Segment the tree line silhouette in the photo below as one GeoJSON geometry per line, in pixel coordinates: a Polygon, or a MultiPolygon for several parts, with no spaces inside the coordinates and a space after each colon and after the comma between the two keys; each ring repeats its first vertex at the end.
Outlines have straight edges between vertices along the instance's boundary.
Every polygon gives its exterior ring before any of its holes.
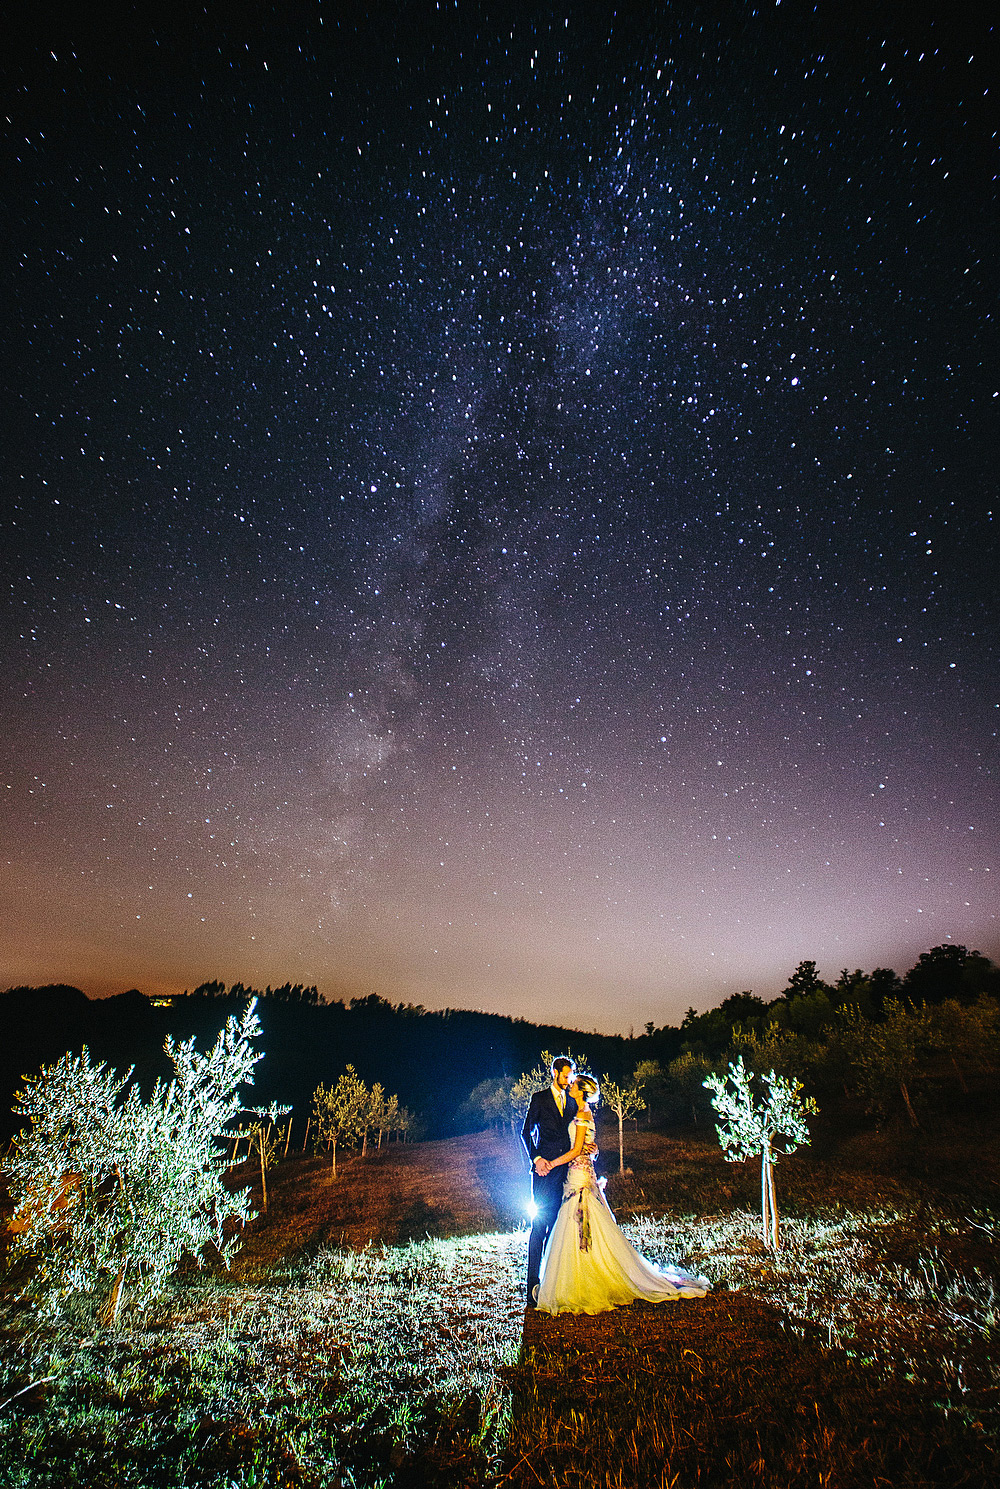
{"type": "MultiPolygon", "coordinates": [[[[470,1095],[486,1083],[514,1083],[537,1063],[540,1049],[567,1050],[585,1042],[590,1066],[625,1084],[639,1065],[659,1067],[663,1080],[647,1080],[645,1094],[652,1121],[705,1113],[704,1073],[724,1055],[755,1045],[758,1057],[849,1090],[836,1061],[850,1045],[855,1066],[877,1047],[890,1049],[918,1079],[944,1058],[966,1079],[988,1057],[968,1056],[980,1027],[982,1049],[990,1048],[989,1017],[949,1016],[948,1010],[1000,1005],[1000,970],[989,959],[960,945],[945,944],[926,951],[902,978],[887,968],[843,970],[834,984],[822,981],[812,960],[799,963],[781,994],[769,1003],[750,991],[735,994],[704,1014],[690,1008],[679,1026],[649,1024],[638,1037],[599,1035],[473,1010],[430,1011],[420,1005],[393,1003],[376,994],[325,1003],[314,986],[288,983],[262,989],[212,980],[159,1006],[137,990],[94,1001],[72,986],[17,987],[0,994],[0,1120],[5,1141],[17,1125],[10,1108],[22,1077],[86,1045],[92,1058],[135,1073],[143,1088],[169,1075],[162,1045],[167,1034],[210,1044],[227,1018],[256,996],[266,1058],[257,1067],[254,1101],[287,1103],[304,1124],[318,1086],[334,1083],[349,1064],[369,1084],[377,1083],[413,1112],[430,1138],[489,1124],[491,1118],[470,1095]],[[966,1057],[944,1048],[949,1038],[966,1048],[966,1057]],[[919,1010],[945,1009],[936,1019],[917,1015],[919,1010]]],[[[890,1054],[873,1064],[866,1101],[877,1106],[879,1086],[890,1054]]],[[[911,1094],[904,1079],[900,1099],[911,1094]]]]}
{"type": "MultiPolygon", "coordinates": [[[[0,1123],[5,1140],[16,1127],[9,1108],[22,1077],[86,1045],[92,1057],[124,1071],[132,1065],[144,1090],[170,1074],[162,1049],[166,1034],[210,1045],[228,1016],[239,1013],[251,997],[257,997],[265,1057],[256,1069],[253,1102],[290,1104],[303,1129],[317,1087],[335,1082],[349,1063],[369,1085],[378,1083],[418,1118],[427,1137],[442,1137],[457,1132],[456,1115],[464,1098],[485,1074],[515,1076],[535,1063],[541,1046],[562,1049],[574,1040],[574,1031],[495,1014],[468,1010],[429,1011],[421,1005],[391,1003],[376,994],[324,1003],[313,987],[289,983],[275,989],[209,981],[161,1006],[135,989],[114,997],[90,1000],[79,989],[64,985],[13,988],[0,994],[0,1123]]],[[[609,1069],[630,1069],[630,1041],[620,1036],[590,1035],[588,1042],[609,1069]]]]}

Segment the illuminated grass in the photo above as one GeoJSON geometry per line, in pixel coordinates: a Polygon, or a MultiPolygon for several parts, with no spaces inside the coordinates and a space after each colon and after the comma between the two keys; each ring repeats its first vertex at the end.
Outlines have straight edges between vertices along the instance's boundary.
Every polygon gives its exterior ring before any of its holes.
{"type": "Polygon", "coordinates": [[[704,1269],[717,1285],[760,1298],[784,1312],[809,1338],[877,1369],[884,1378],[899,1377],[926,1388],[936,1409],[954,1414],[993,1437],[1000,1435],[1000,1360],[995,1345],[1000,1314],[1000,1256],[996,1249],[996,1226],[988,1217],[967,1218],[932,1213],[883,1211],[864,1215],[839,1213],[826,1218],[785,1220],[782,1249],[775,1255],[765,1250],[759,1239],[759,1216],[744,1211],[689,1223],[644,1217],[625,1227],[634,1243],[651,1256],[704,1269]]]}
{"type": "Polygon", "coordinates": [[[495,1371],[515,1358],[521,1336],[524,1236],[510,1234],[369,1248],[360,1253],[327,1251],[267,1285],[236,1286],[197,1279],[174,1288],[168,1302],[143,1320],[143,1328],[61,1345],[49,1335],[19,1342],[8,1334],[5,1397],[32,1378],[55,1374],[40,1403],[0,1414],[0,1483],[19,1489],[80,1484],[91,1489],[168,1486],[250,1489],[251,1485],[376,1486],[410,1473],[456,1484],[483,1482],[496,1472],[507,1430],[508,1396],[495,1371]]]}
{"type": "Polygon", "coordinates": [[[898,1489],[984,1485],[996,1478],[1000,1381],[996,1364],[1000,1265],[992,1217],[955,1197],[922,1206],[907,1178],[859,1168],[825,1176],[790,1161],[781,1177],[784,1248],[777,1258],[764,1250],[752,1206],[753,1175],[723,1163],[707,1144],[642,1135],[633,1145],[634,1176],[612,1175],[608,1192],[633,1241],[651,1258],[704,1271],[716,1285],[708,1300],[621,1310],[592,1319],[523,1316],[524,1233],[490,1229],[475,1215],[489,1204],[513,1206],[524,1175],[487,1140],[424,1146],[352,1171],[351,1182],[334,1187],[310,1160],[279,1166],[269,1217],[249,1234],[239,1273],[229,1277],[189,1274],[153,1309],[118,1332],[25,1333],[25,1316],[0,1300],[0,1401],[42,1376],[56,1377],[0,1411],[0,1484],[5,1489],[252,1489],[378,1489],[486,1489],[698,1486],[863,1489],[883,1480],[898,1489]],[[369,1226],[394,1236],[425,1221],[471,1233],[353,1250],[321,1246],[322,1238],[369,1226]],[[483,1172],[494,1178],[498,1200],[483,1198],[483,1172]],[[727,1213],[677,1215],[723,1202],[727,1213]]]}
{"type": "Polygon", "coordinates": [[[981,1486],[996,1479],[1000,1424],[1000,1365],[990,1347],[997,1320],[996,1279],[978,1265],[997,1264],[989,1221],[884,1213],[788,1222],[784,1250],[775,1258],[759,1242],[760,1217],[748,1211],[696,1220],[642,1218],[624,1228],[650,1258],[699,1269],[716,1280],[713,1294],[703,1302],[633,1308],[589,1319],[529,1320],[518,1367],[504,1373],[513,1390],[510,1484],[582,1489],[594,1486],[813,1486],[865,1489],[878,1482],[898,1486],[981,1486]]]}

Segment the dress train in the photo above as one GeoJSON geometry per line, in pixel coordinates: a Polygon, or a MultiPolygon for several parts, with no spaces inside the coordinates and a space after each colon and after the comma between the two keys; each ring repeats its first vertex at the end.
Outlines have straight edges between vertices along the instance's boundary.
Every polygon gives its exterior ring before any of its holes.
{"type": "MultiPolygon", "coordinates": [[[[693,1276],[675,1268],[658,1268],[647,1262],[627,1240],[614,1218],[596,1178],[592,1157],[580,1157],[569,1164],[560,1211],[551,1232],[543,1263],[543,1272],[536,1306],[538,1310],[554,1315],[562,1312],[596,1314],[640,1299],[652,1302],[704,1297],[710,1286],[707,1278],[693,1276]]],[[[594,1124],[588,1122],[587,1142],[593,1142],[594,1124]]]]}

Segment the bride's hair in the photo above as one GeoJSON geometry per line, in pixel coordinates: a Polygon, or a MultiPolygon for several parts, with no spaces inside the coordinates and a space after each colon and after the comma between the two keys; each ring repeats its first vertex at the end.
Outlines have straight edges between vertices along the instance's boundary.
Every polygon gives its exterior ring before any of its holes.
{"type": "Polygon", "coordinates": [[[596,1104],[599,1098],[599,1084],[591,1075],[577,1072],[576,1083],[580,1088],[589,1104],[592,1105],[596,1104]]]}

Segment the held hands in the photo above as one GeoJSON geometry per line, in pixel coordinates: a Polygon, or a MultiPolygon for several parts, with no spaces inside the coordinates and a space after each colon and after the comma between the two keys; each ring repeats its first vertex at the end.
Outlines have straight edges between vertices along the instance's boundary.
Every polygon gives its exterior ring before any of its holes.
{"type": "MultiPolygon", "coordinates": [[[[538,1156],[534,1161],[534,1169],[536,1174],[541,1177],[547,1176],[558,1164],[538,1156]]],[[[591,1157],[599,1151],[595,1143],[586,1143],[583,1148],[580,1156],[591,1157]]]]}

